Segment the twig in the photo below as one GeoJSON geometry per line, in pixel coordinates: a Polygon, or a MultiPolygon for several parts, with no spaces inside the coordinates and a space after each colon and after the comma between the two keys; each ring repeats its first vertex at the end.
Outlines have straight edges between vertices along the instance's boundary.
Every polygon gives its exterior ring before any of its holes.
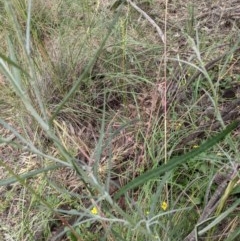
{"type": "Polygon", "coordinates": [[[146,18],[156,29],[163,43],[165,43],[165,36],[163,32],[153,19],[144,11],[140,8],[134,3],[130,0],[127,0],[127,1],[132,7],[146,18]]]}

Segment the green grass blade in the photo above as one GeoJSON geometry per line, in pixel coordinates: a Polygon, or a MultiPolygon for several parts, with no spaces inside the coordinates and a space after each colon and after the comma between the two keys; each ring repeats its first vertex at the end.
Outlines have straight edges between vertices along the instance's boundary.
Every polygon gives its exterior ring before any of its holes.
{"type": "Polygon", "coordinates": [[[2,60],[6,62],[10,65],[18,69],[24,74],[29,77],[30,77],[28,73],[19,65],[13,61],[8,57],[1,53],[0,54],[0,59],[3,59],[1,60],[1,64],[3,63],[2,60]]]}
{"type": "MultiPolygon", "coordinates": [[[[62,165],[53,165],[43,168],[41,168],[37,170],[30,171],[27,173],[19,175],[19,179],[20,178],[23,180],[30,178],[32,178],[37,175],[48,171],[54,170],[60,167],[62,167],[62,165]]],[[[0,180],[0,186],[4,186],[12,184],[19,181],[18,180],[18,179],[14,177],[10,177],[12,178],[8,178],[6,179],[0,180]]],[[[0,165],[1,163],[3,161],[0,161],[0,165]]]]}
{"type": "Polygon", "coordinates": [[[96,52],[94,56],[87,65],[84,69],[83,73],[80,76],[69,91],[64,97],[63,99],[55,111],[50,120],[50,123],[53,123],[52,122],[68,100],[72,97],[77,90],[81,83],[87,79],[92,68],[97,60],[105,45],[113,30],[115,25],[117,22],[120,15],[120,10],[115,16],[112,21],[108,29],[108,31],[101,43],[100,47],[99,48],[96,52]]]}
{"type": "Polygon", "coordinates": [[[221,132],[215,136],[211,138],[204,143],[198,148],[193,150],[186,154],[181,156],[174,157],[170,159],[168,163],[160,166],[160,167],[150,170],[139,176],[124,186],[115,194],[114,198],[117,199],[129,190],[137,187],[143,184],[152,179],[156,178],[165,173],[172,170],[178,166],[184,163],[209,149],[215,145],[220,141],[225,138],[227,134],[228,134],[239,125],[239,121],[236,121],[227,126],[226,129],[221,132]]]}
{"type": "Polygon", "coordinates": [[[240,200],[239,199],[235,201],[234,204],[223,213],[220,215],[206,227],[197,233],[200,235],[202,235],[212,228],[214,227],[224,219],[238,207],[240,203],[240,200]]]}
{"type": "Polygon", "coordinates": [[[32,0],[28,1],[27,19],[26,37],[26,51],[29,56],[30,54],[30,48],[31,44],[30,39],[30,31],[31,27],[30,25],[31,19],[31,15],[32,1],[30,1],[32,0]]]}

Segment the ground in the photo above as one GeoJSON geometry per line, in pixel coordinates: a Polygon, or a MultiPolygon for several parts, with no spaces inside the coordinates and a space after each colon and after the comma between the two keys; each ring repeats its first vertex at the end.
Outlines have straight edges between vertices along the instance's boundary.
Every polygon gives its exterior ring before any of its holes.
{"type": "Polygon", "coordinates": [[[240,0],[190,1],[170,1],[157,0],[126,2],[105,0],[91,1],[61,0],[43,1],[33,1],[31,8],[31,21],[28,25],[28,2],[24,0],[10,0],[9,4],[0,2],[1,19],[0,74],[0,141],[0,240],[50,240],[109,240],[188,240],[187,235],[198,225],[199,240],[239,240],[239,174],[233,170],[239,168],[239,127],[235,128],[223,141],[203,147],[202,143],[224,130],[226,126],[239,118],[240,94],[240,0]],[[198,224],[210,201],[225,180],[227,184],[219,196],[219,205],[210,214],[215,223],[211,229],[201,233],[212,222],[204,220],[203,226],[198,224]],[[160,175],[149,178],[148,171],[169,165],[198,149],[200,154],[160,175]],[[116,199],[114,195],[127,184],[131,186],[126,195],[116,199]],[[140,184],[135,186],[134,180],[139,180],[140,184]]]}

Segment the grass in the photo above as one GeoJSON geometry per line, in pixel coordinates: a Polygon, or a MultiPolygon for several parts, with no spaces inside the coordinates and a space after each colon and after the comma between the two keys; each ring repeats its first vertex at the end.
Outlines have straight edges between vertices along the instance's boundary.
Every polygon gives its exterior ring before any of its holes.
{"type": "Polygon", "coordinates": [[[69,0],[37,1],[11,0],[0,3],[1,20],[0,73],[0,178],[1,201],[0,206],[0,240],[67,240],[71,241],[90,240],[188,240],[187,235],[195,230],[193,240],[239,240],[239,174],[235,171],[220,196],[217,205],[210,216],[198,222],[221,183],[217,180],[239,163],[239,92],[240,88],[239,67],[239,20],[234,13],[239,9],[233,0],[228,4],[220,2],[208,3],[204,1],[196,3],[183,1],[174,2],[154,1],[140,1],[135,4],[149,16],[144,18],[128,0],[123,4],[106,1],[69,0]],[[150,22],[149,17],[167,34],[165,44],[150,22]]]}

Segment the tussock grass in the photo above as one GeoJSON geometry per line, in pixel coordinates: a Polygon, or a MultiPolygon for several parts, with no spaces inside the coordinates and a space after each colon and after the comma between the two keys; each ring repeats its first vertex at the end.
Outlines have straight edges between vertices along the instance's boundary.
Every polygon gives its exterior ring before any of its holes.
{"type": "Polygon", "coordinates": [[[237,1],[211,3],[204,1],[190,3],[185,1],[175,2],[155,1],[142,1],[135,4],[149,16],[143,18],[128,1],[120,5],[104,0],[95,1],[36,1],[10,0],[1,3],[0,90],[0,169],[1,219],[0,240],[197,240],[216,240],[237,240],[239,233],[239,175],[237,171],[239,160],[239,58],[239,22],[237,1]],[[209,216],[201,218],[220,184],[219,177],[229,182],[219,196],[219,203],[209,216]],[[147,18],[152,18],[163,31],[166,22],[166,46],[147,18]],[[194,236],[188,239],[188,234],[195,230],[194,236]],[[230,173],[232,177],[222,175],[230,173]]]}

